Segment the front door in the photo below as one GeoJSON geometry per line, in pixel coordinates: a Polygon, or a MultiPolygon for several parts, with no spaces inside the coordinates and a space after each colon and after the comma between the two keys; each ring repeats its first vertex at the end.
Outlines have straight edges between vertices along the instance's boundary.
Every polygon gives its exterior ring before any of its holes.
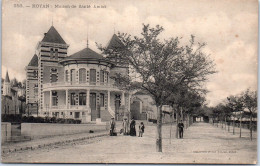
{"type": "Polygon", "coordinates": [[[94,121],[95,121],[97,117],[96,108],[96,93],[90,93],[90,101],[91,115],[91,120],[94,121]]]}

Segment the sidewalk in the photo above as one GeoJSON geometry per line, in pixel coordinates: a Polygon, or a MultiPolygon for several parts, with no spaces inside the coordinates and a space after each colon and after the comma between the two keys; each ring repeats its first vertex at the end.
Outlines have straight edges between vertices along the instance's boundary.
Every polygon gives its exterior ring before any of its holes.
{"type": "Polygon", "coordinates": [[[252,142],[248,137],[239,138],[239,135],[234,135],[220,128],[215,127],[210,124],[204,123],[195,123],[184,132],[184,139],[176,139],[175,136],[176,126],[172,126],[172,138],[170,141],[170,125],[164,125],[162,130],[163,142],[163,153],[156,152],[156,148],[155,144],[157,131],[155,126],[146,126],[144,136],[142,137],[135,137],[119,135],[115,137],[102,137],[91,143],[87,143],[84,141],[78,141],[77,143],[69,144],[65,146],[54,146],[54,148],[40,148],[33,151],[29,150],[18,153],[2,155],[2,162],[45,163],[152,163],[184,163],[188,164],[195,163],[214,163],[218,164],[222,163],[237,164],[254,164],[257,160],[257,140],[255,136],[252,142]]]}
{"type": "Polygon", "coordinates": [[[36,139],[29,141],[19,142],[15,143],[11,143],[3,144],[1,147],[1,152],[4,153],[10,153],[25,150],[31,149],[32,150],[47,146],[58,145],[58,144],[67,143],[75,141],[79,141],[93,138],[97,137],[108,136],[108,131],[99,131],[101,132],[89,133],[83,133],[67,135],[56,136],[44,138],[36,139]]]}

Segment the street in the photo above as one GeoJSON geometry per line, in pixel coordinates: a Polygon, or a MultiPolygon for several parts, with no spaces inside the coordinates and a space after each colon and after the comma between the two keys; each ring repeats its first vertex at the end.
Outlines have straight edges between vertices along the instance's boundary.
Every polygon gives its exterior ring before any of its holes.
{"type": "Polygon", "coordinates": [[[34,150],[28,150],[17,152],[10,154],[2,154],[2,162],[13,162],[54,163],[136,163],[237,163],[256,163],[257,159],[257,143],[256,134],[255,132],[253,141],[250,141],[248,132],[240,138],[237,132],[235,136],[230,132],[207,123],[195,123],[184,131],[184,139],[175,139],[175,126],[172,127],[172,138],[170,142],[170,126],[163,126],[163,152],[161,153],[155,152],[156,130],[156,126],[145,126],[144,137],[135,137],[119,135],[114,137],[105,136],[83,141],[78,141],[62,145],[52,146],[34,150]]]}

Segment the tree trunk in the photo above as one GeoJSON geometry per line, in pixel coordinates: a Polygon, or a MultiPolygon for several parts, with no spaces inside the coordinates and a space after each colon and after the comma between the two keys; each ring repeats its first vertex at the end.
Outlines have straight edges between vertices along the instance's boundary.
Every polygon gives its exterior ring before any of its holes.
{"type": "Polygon", "coordinates": [[[158,108],[157,106],[157,132],[156,147],[156,151],[158,152],[162,152],[162,107],[161,104],[158,108]]]}
{"type": "Polygon", "coordinates": [[[188,120],[187,116],[189,115],[186,114],[185,118],[185,122],[186,126],[185,129],[189,128],[188,127],[188,120]]]}
{"type": "Polygon", "coordinates": [[[233,136],[235,133],[235,123],[233,118],[233,136]]]}
{"type": "Polygon", "coordinates": [[[174,119],[174,113],[172,117],[171,115],[171,119],[170,132],[170,143],[171,145],[172,133],[172,126],[174,119]]]}
{"type": "Polygon", "coordinates": [[[178,140],[179,136],[178,128],[179,118],[179,110],[176,110],[176,137],[178,140]]]}
{"type": "Polygon", "coordinates": [[[250,119],[250,138],[252,142],[252,114],[251,112],[250,119]]]}
{"type": "Polygon", "coordinates": [[[183,122],[183,110],[181,106],[181,119],[183,122]]]}
{"type": "Polygon", "coordinates": [[[188,123],[188,128],[190,125],[190,115],[188,113],[187,119],[188,123]]]}
{"type": "Polygon", "coordinates": [[[225,117],[225,131],[227,128],[227,117],[225,117]]]}
{"type": "Polygon", "coordinates": [[[228,126],[228,132],[230,132],[230,121],[229,119],[228,126]]]}
{"type": "Polygon", "coordinates": [[[241,139],[242,131],[242,114],[241,112],[240,121],[240,137],[241,139]]]}

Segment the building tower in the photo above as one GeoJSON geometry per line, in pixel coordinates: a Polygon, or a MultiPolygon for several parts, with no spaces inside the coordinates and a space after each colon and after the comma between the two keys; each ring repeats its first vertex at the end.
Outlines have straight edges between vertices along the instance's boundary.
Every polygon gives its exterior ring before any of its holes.
{"type": "Polygon", "coordinates": [[[43,109],[46,107],[50,107],[47,105],[43,105],[43,84],[48,83],[54,83],[58,81],[59,80],[63,80],[64,72],[63,66],[59,64],[59,61],[63,59],[67,56],[67,50],[69,46],[63,39],[58,32],[54,27],[55,26],[51,26],[47,33],[45,33],[43,39],[39,42],[37,46],[36,53],[38,57],[38,104],[39,114],[41,114],[43,109]]]}
{"type": "Polygon", "coordinates": [[[38,102],[38,58],[36,54],[35,53],[28,65],[25,69],[26,69],[26,100],[27,108],[32,115],[36,115],[37,114],[38,102]]]}
{"type": "Polygon", "coordinates": [[[8,73],[8,72],[7,70],[6,74],[3,87],[3,95],[7,96],[11,96],[11,85],[8,73]]]}

